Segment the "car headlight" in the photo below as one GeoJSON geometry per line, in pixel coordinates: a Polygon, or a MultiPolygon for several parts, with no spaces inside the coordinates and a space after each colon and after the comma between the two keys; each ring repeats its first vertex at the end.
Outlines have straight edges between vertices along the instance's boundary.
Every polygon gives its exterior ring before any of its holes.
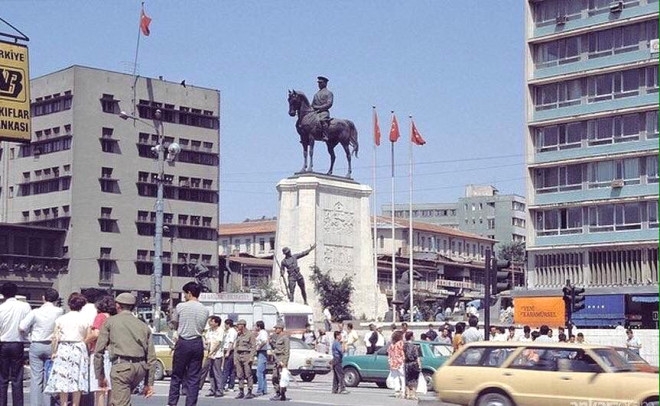
{"type": "Polygon", "coordinates": [[[313,362],[312,358],[307,358],[305,361],[305,365],[310,366],[314,363],[313,362]]]}

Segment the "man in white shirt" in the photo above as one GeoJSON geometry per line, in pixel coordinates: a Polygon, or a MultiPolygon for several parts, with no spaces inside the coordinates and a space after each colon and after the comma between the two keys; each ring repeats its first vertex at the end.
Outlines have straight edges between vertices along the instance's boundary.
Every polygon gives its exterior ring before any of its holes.
{"type": "Polygon", "coordinates": [[[43,305],[36,309],[30,311],[27,316],[19,324],[19,328],[22,333],[29,335],[31,343],[29,349],[29,364],[31,372],[30,389],[30,406],[49,406],[51,397],[50,395],[43,394],[43,389],[45,385],[45,371],[44,366],[46,361],[51,359],[52,355],[52,348],[51,346],[56,319],[63,314],[63,309],[55,305],[59,298],[58,292],[55,289],[47,288],[43,296],[43,305]]]}
{"type": "Polygon", "coordinates": [[[518,341],[521,342],[529,342],[533,341],[531,335],[531,327],[527,325],[525,325],[523,329],[523,335],[518,338],[518,341]]]}
{"type": "Polygon", "coordinates": [[[200,383],[200,392],[203,387],[207,376],[210,375],[210,390],[205,396],[216,396],[219,387],[222,389],[221,377],[222,373],[221,367],[222,355],[222,343],[224,335],[221,318],[214,315],[209,317],[208,322],[208,327],[203,336],[205,349],[207,354],[205,362],[202,368],[200,383]]]}
{"type": "Polygon", "coordinates": [[[332,316],[329,308],[327,306],[323,311],[324,318],[325,328],[326,333],[331,333],[332,329],[332,316]]]}
{"type": "Polygon", "coordinates": [[[475,342],[483,340],[483,335],[479,333],[477,328],[478,324],[478,319],[475,315],[471,315],[468,320],[469,327],[464,331],[461,337],[464,344],[467,344],[471,342],[475,342]]]}
{"type": "Polygon", "coordinates": [[[221,382],[222,386],[216,390],[216,397],[220,397],[224,395],[223,391],[225,383],[227,386],[227,391],[234,391],[235,379],[234,356],[233,352],[234,350],[234,343],[237,337],[238,333],[235,327],[232,319],[225,319],[225,331],[223,343],[223,358],[222,362],[223,370],[221,382]]]}
{"type": "Polygon", "coordinates": [[[23,405],[24,400],[23,391],[23,373],[24,344],[27,336],[19,331],[19,324],[31,311],[30,304],[15,299],[18,289],[16,283],[6,282],[0,288],[0,293],[5,297],[5,302],[0,305],[0,350],[0,405],[8,405],[8,389],[10,382],[12,389],[12,405],[23,405]]]}
{"type": "Polygon", "coordinates": [[[540,333],[539,337],[534,341],[536,342],[554,342],[554,340],[549,335],[550,327],[546,325],[542,325],[539,329],[539,333],[540,333]]]}
{"type": "Polygon", "coordinates": [[[353,325],[350,321],[346,325],[346,331],[347,335],[346,340],[346,349],[347,355],[351,356],[355,354],[359,337],[358,333],[354,330],[353,325]]]}

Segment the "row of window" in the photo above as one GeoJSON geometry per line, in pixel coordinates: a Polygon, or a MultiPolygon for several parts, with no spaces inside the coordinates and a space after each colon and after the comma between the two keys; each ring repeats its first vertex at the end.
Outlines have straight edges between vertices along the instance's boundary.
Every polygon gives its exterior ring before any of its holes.
{"type": "Polygon", "coordinates": [[[211,129],[219,129],[219,119],[212,111],[180,106],[177,110],[174,105],[159,102],[144,100],[140,100],[138,104],[138,113],[140,118],[147,119],[154,119],[156,110],[161,109],[161,121],[211,129]]]}
{"type": "MultiPolygon", "coordinates": [[[[19,158],[43,155],[71,149],[72,141],[72,135],[64,135],[57,138],[54,137],[48,140],[40,142],[33,142],[30,144],[21,146],[19,152],[19,158]]],[[[10,159],[13,159],[13,147],[10,151],[10,159]]]]}
{"type": "Polygon", "coordinates": [[[71,109],[72,103],[72,97],[71,91],[65,91],[64,94],[58,93],[51,95],[36,98],[34,102],[31,103],[31,116],[34,117],[41,116],[71,109]]]}
{"type": "MultiPolygon", "coordinates": [[[[262,253],[271,252],[275,249],[275,237],[269,237],[268,240],[264,237],[265,238],[259,238],[258,245],[258,253],[262,253]]],[[[222,248],[222,252],[226,255],[231,254],[230,249],[230,240],[226,239],[222,239],[220,244],[222,248]]],[[[241,251],[241,240],[238,238],[234,238],[231,242],[231,249],[234,251],[241,251]]],[[[248,238],[244,240],[245,248],[245,252],[252,253],[252,238],[248,238]]]]}
{"type": "MultiPolygon", "coordinates": [[[[553,24],[557,23],[557,17],[566,17],[567,20],[583,19],[594,15],[610,13],[610,6],[620,1],[608,0],[546,0],[540,1],[530,2],[534,21],[537,27],[553,24]]],[[[658,0],[623,0],[621,3],[623,9],[628,9],[648,4],[658,3],[658,0]]]]}
{"type": "MultiPolygon", "coordinates": [[[[456,216],[456,209],[437,209],[433,210],[413,210],[412,217],[439,217],[456,216]]],[[[400,218],[408,218],[410,212],[407,210],[395,210],[395,217],[400,218]]]]}
{"type": "MultiPolygon", "coordinates": [[[[34,170],[34,178],[32,178],[30,171],[23,172],[23,183],[36,182],[58,178],[60,175],[60,167],[52,167],[48,168],[34,170]]],[[[64,175],[70,175],[70,164],[65,164],[67,165],[63,165],[63,171],[64,175]]]]}
{"type": "Polygon", "coordinates": [[[651,40],[658,38],[658,24],[656,20],[607,29],[576,36],[567,37],[539,44],[534,46],[534,60],[536,68],[542,68],[571,63],[648,48],[651,40]]]}
{"type": "Polygon", "coordinates": [[[536,169],[534,183],[536,193],[550,193],[565,191],[612,187],[612,182],[616,180],[622,181],[618,186],[640,184],[658,183],[658,155],[653,156],[629,158],[586,163],[536,169]]]}
{"type": "MultiPolygon", "coordinates": [[[[191,189],[174,187],[169,185],[164,185],[164,198],[172,200],[178,200],[208,203],[218,203],[218,195],[217,191],[200,189],[191,189]]],[[[138,192],[139,196],[156,198],[157,194],[157,184],[143,184],[138,184],[138,192]]]]}
{"type": "Polygon", "coordinates": [[[535,227],[537,236],[543,236],[590,233],[620,231],[642,229],[644,224],[648,228],[658,228],[658,201],[653,201],[616,204],[607,204],[582,207],[575,207],[556,209],[540,210],[535,213],[535,227]]]}
{"type": "MultiPolygon", "coordinates": [[[[416,249],[420,251],[425,251],[436,252],[445,255],[451,255],[466,256],[476,258],[483,257],[485,248],[488,248],[488,245],[458,241],[454,239],[447,239],[436,236],[425,236],[418,233],[416,240],[417,240],[416,249]]],[[[379,249],[385,249],[385,235],[379,235],[378,239],[379,249]]],[[[404,234],[403,238],[404,242],[408,242],[407,230],[404,230],[404,234]]]]}
{"type": "MultiPolygon", "coordinates": [[[[33,210],[33,216],[34,217],[30,218],[30,210],[22,211],[22,222],[40,221],[41,220],[58,218],[60,214],[60,207],[50,207],[46,208],[37,209],[33,210]]],[[[62,216],[68,217],[69,215],[70,205],[66,205],[62,207],[62,216]]]]}
{"type": "MultiPolygon", "coordinates": [[[[177,263],[175,264],[175,269],[174,276],[192,276],[193,274],[190,264],[195,263],[201,263],[208,267],[211,267],[212,255],[193,253],[179,252],[177,255],[177,263]]],[[[141,250],[137,250],[136,257],[136,266],[138,275],[151,275],[153,272],[153,258],[155,255],[155,251],[141,250]]],[[[163,250],[163,275],[168,276],[170,275],[171,253],[163,250]]]]}
{"type": "Polygon", "coordinates": [[[535,109],[539,111],[586,104],[654,93],[658,93],[658,65],[642,68],[620,71],[537,86],[535,90],[535,109]]]}
{"type": "Polygon", "coordinates": [[[611,116],[563,124],[541,127],[534,129],[536,152],[542,152],[610,144],[658,138],[658,110],[654,111],[611,116]]]}
{"type": "MultiPolygon", "coordinates": [[[[210,166],[219,166],[219,157],[217,153],[213,153],[200,151],[200,152],[188,150],[183,150],[176,156],[176,161],[186,163],[210,166]]],[[[151,150],[152,146],[147,144],[137,144],[139,157],[154,159],[154,152],[151,150]]]]}
{"type": "MultiPolygon", "coordinates": [[[[177,219],[178,220],[176,224],[182,226],[193,226],[212,227],[212,217],[183,214],[178,214],[177,219]]],[[[138,211],[137,216],[137,222],[143,222],[156,223],[156,212],[138,211]]],[[[170,213],[163,213],[163,224],[174,224],[174,214],[170,213]]]]}
{"type": "MultiPolygon", "coordinates": [[[[179,176],[178,181],[178,187],[192,188],[199,189],[199,188],[211,190],[213,186],[213,180],[211,179],[179,176]]],[[[138,183],[158,183],[158,174],[141,171],[138,174],[138,183]]],[[[169,185],[173,185],[174,181],[174,175],[165,175],[164,184],[169,185]]]]}
{"type": "Polygon", "coordinates": [[[63,177],[57,178],[44,181],[34,182],[20,185],[17,197],[35,195],[48,193],[69,190],[71,183],[71,176],[65,176],[63,177]]]}

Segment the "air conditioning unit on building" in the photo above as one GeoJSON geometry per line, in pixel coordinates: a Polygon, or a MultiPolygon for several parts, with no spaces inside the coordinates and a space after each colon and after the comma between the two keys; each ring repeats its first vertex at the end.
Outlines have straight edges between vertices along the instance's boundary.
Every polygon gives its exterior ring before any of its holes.
{"type": "Polygon", "coordinates": [[[556,17],[556,25],[563,25],[566,23],[567,19],[568,18],[564,15],[560,15],[556,17]]]}
{"type": "Polygon", "coordinates": [[[617,13],[622,11],[623,9],[623,1],[615,1],[611,3],[609,7],[611,13],[617,13]]]}
{"type": "Polygon", "coordinates": [[[621,179],[616,179],[612,181],[611,186],[613,188],[622,188],[624,185],[624,181],[621,179]]]}
{"type": "Polygon", "coordinates": [[[649,41],[649,47],[650,53],[654,54],[658,54],[660,51],[660,40],[658,39],[653,39],[649,41]]]}

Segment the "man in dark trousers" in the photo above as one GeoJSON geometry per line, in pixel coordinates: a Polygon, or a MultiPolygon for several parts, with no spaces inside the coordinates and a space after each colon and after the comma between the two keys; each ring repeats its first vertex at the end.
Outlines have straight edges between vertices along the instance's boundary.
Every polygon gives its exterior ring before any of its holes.
{"type": "Polygon", "coordinates": [[[334,331],[334,339],[331,352],[333,358],[332,362],[333,368],[333,372],[332,393],[339,394],[348,394],[349,392],[345,389],[344,382],[344,374],[342,366],[343,354],[343,348],[340,331],[334,331]]]}
{"type": "Polygon", "coordinates": [[[306,250],[296,254],[292,254],[290,248],[285,247],[281,250],[285,256],[281,263],[281,275],[283,278],[285,268],[288,272],[288,288],[289,300],[293,303],[296,284],[300,287],[302,297],[305,305],[307,305],[307,298],[304,279],[300,272],[300,269],[297,260],[309,254],[316,247],[315,243],[306,250]]]}
{"type": "Polygon", "coordinates": [[[156,356],[150,329],[146,324],[133,316],[132,311],[136,303],[136,297],[129,293],[122,293],[117,296],[115,303],[117,314],[107,319],[100,329],[94,352],[94,372],[101,388],[108,388],[108,378],[111,378],[110,405],[117,406],[131,406],[131,393],[141,382],[145,383],[143,393],[145,397],[151,397],[154,392],[153,388],[156,364],[156,356]],[[104,354],[107,349],[111,355],[112,368],[110,372],[104,369],[104,354]]]}
{"type": "Polygon", "coordinates": [[[239,392],[235,399],[251,399],[255,397],[253,393],[253,387],[252,362],[256,355],[256,341],[253,333],[246,328],[246,320],[240,319],[237,323],[237,336],[234,348],[234,362],[236,370],[236,375],[238,380],[239,392]],[[247,381],[247,395],[244,390],[245,381],[247,381]]]}
{"type": "Polygon", "coordinates": [[[270,343],[275,361],[273,368],[272,379],[273,386],[275,390],[275,394],[270,400],[278,401],[279,400],[283,401],[287,400],[285,394],[287,389],[280,386],[280,381],[283,368],[287,368],[290,355],[290,341],[288,335],[284,334],[284,325],[279,321],[274,328],[274,332],[270,338],[270,343]]]}
{"type": "Polygon", "coordinates": [[[19,325],[22,320],[27,317],[31,310],[30,305],[24,301],[20,301],[15,297],[18,291],[18,286],[11,282],[6,282],[0,287],[0,291],[6,300],[0,306],[0,405],[6,406],[8,399],[8,389],[11,384],[13,405],[23,405],[24,399],[23,388],[24,370],[23,366],[24,358],[24,346],[27,342],[26,335],[19,330],[19,325]]]}
{"type": "Polygon", "coordinates": [[[171,326],[177,329],[178,337],[174,350],[172,364],[172,373],[169,390],[168,405],[176,406],[178,402],[182,384],[186,390],[186,406],[193,406],[197,405],[202,364],[204,353],[204,345],[202,336],[209,314],[208,309],[198,301],[201,290],[200,285],[195,282],[188,282],[182,287],[185,301],[178,304],[172,316],[171,326]]]}

